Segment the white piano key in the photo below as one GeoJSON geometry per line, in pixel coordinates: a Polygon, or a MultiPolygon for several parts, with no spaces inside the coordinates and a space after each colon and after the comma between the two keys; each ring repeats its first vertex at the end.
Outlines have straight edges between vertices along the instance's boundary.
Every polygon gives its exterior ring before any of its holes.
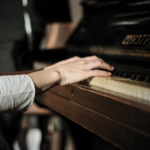
{"type": "Polygon", "coordinates": [[[95,77],[91,80],[89,84],[92,85],[109,90],[122,94],[129,96],[134,97],[137,101],[138,102],[145,104],[149,104],[150,106],[150,83],[143,83],[145,82],[131,80],[128,78],[114,77],[115,76],[111,77],[95,77]]]}

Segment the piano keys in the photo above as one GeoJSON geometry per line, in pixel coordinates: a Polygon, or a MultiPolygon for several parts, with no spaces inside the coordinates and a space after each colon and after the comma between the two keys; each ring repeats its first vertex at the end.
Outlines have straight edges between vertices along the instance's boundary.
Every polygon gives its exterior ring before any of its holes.
{"type": "MultiPolygon", "coordinates": [[[[141,82],[141,81],[132,80],[129,78],[124,78],[112,76],[113,77],[95,77],[88,83],[93,86],[97,86],[104,89],[108,90],[107,92],[111,91],[118,92],[116,93],[127,95],[128,97],[133,97],[135,101],[146,105],[150,106],[150,83],[141,82]]],[[[130,99],[133,100],[132,98],[130,99]]]]}

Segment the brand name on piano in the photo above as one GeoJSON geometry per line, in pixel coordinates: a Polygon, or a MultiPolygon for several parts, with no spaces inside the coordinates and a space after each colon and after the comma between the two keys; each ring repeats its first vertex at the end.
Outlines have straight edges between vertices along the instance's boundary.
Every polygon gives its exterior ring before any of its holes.
{"type": "Polygon", "coordinates": [[[141,34],[139,35],[127,35],[122,42],[123,45],[132,45],[130,44],[139,45],[146,45],[144,44],[149,43],[150,45],[150,34],[142,34],[144,35],[141,34]]]}

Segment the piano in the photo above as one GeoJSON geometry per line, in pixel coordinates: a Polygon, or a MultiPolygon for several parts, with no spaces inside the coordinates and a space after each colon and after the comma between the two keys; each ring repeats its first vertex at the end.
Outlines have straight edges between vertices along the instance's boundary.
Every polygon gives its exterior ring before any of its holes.
{"type": "Polygon", "coordinates": [[[56,61],[68,58],[74,56],[79,56],[83,57],[93,55],[98,56],[108,63],[115,67],[115,69],[110,78],[101,78],[95,77],[89,81],[85,81],[67,86],[57,86],[36,98],[38,102],[83,127],[98,136],[113,144],[120,149],[133,150],[146,150],[150,149],[150,0],[84,0],[80,3],[84,11],[84,16],[68,40],[65,48],[61,49],[46,51],[32,51],[21,60],[24,62],[28,59],[32,59],[40,61],[45,61],[49,60],[56,61]]]}

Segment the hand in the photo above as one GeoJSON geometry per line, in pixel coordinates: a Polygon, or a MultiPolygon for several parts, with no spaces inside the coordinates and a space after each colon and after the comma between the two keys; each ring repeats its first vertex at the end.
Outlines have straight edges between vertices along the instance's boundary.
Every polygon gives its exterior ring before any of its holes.
{"type": "Polygon", "coordinates": [[[101,59],[95,56],[91,56],[89,57],[82,58],[78,57],[74,57],[57,63],[51,66],[44,68],[44,70],[42,70],[28,74],[28,75],[32,80],[34,83],[36,91],[36,95],[40,94],[56,85],[66,85],[74,83],[87,79],[91,77],[98,76],[110,76],[111,74],[111,73],[106,71],[98,70],[99,68],[111,71],[115,69],[114,68],[108,64],[106,63],[101,59]]]}
{"type": "Polygon", "coordinates": [[[68,63],[73,61],[78,60],[81,58],[77,56],[70,58],[66,60],[63,60],[54,64],[54,65],[49,66],[44,68],[44,70],[49,69],[53,67],[57,67],[55,66],[60,65],[68,63]]]}
{"type": "Polygon", "coordinates": [[[115,70],[113,69],[115,68],[106,63],[101,59],[95,56],[91,56],[89,57],[82,58],[78,57],[74,57],[70,59],[63,61],[60,62],[53,65],[49,67],[45,68],[46,69],[57,72],[59,75],[59,85],[66,85],[78,82],[94,76],[110,76],[111,74],[110,72],[99,70],[95,70],[101,68],[101,69],[105,69],[111,71],[115,70]]]}

